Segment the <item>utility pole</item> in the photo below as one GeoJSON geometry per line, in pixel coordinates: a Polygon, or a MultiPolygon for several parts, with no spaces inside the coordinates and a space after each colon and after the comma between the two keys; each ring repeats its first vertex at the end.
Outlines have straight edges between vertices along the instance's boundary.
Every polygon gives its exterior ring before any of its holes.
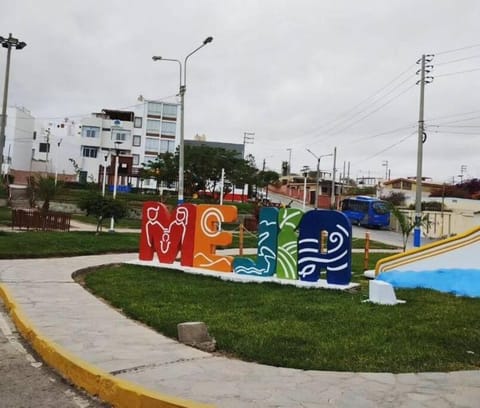
{"type": "Polygon", "coordinates": [[[288,167],[287,172],[287,176],[290,176],[291,172],[291,160],[292,152],[292,148],[289,148],[285,149],[289,152],[288,167]]]}
{"type": "Polygon", "coordinates": [[[467,166],[465,165],[461,165],[460,172],[461,173],[458,177],[460,178],[460,184],[464,183],[463,182],[464,174],[465,174],[467,170],[467,166]]]}
{"type": "Polygon", "coordinates": [[[336,168],[336,147],[334,147],[333,160],[332,178],[331,195],[331,207],[334,208],[335,206],[335,188],[336,168]]]}
{"type": "Polygon", "coordinates": [[[243,156],[245,159],[245,145],[248,144],[253,144],[254,142],[254,137],[252,137],[256,134],[253,132],[244,132],[243,143],[243,147],[244,151],[243,156]]]}
{"type": "Polygon", "coordinates": [[[423,144],[426,140],[426,135],[424,129],[424,91],[426,83],[431,83],[434,78],[426,75],[433,66],[429,65],[427,67],[426,63],[432,61],[434,55],[427,55],[423,54],[421,58],[417,62],[417,64],[421,64],[421,68],[417,72],[420,76],[420,80],[416,83],[420,85],[420,101],[418,127],[417,156],[416,192],[415,215],[414,242],[415,247],[421,247],[421,230],[422,210],[421,206],[422,200],[422,172],[423,150],[423,144]]]}
{"type": "Polygon", "coordinates": [[[388,160],[384,160],[381,165],[385,167],[385,180],[388,180],[389,178],[389,168],[389,164],[388,160]]]}

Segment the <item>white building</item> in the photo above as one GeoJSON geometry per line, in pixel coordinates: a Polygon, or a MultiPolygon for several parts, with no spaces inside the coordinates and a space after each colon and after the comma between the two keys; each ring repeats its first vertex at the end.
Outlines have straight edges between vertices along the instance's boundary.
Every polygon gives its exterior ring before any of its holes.
{"type": "MultiPolygon", "coordinates": [[[[148,164],[149,161],[154,161],[159,154],[167,152],[174,153],[179,141],[179,127],[177,126],[178,108],[178,104],[155,101],[143,100],[143,104],[137,106],[135,110],[134,128],[131,153],[134,172],[142,167],[142,163],[148,164]]],[[[137,180],[141,188],[156,188],[156,182],[153,180],[137,180]]]]}
{"type": "Polygon", "coordinates": [[[81,125],[75,121],[65,118],[62,120],[45,122],[40,120],[36,120],[32,143],[32,160],[29,170],[34,173],[39,173],[56,174],[61,180],[75,180],[77,176],[74,167],[69,159],[77,157],[78,146],[80,142],[80,135],[81,125]]]}
{"type": "Polygon", "coordinates": [[[32,141],[34,133],[34,124],[35,120],[30,111],[23,107],[7,107],[7,119],[5,133],[5,144],[3,154],[3,159],[2,174],[10,174],[12,169],[16,169],[29,170],[32,156],[32,141]]]}
{"type": "Polygon", "coordinates": [[[177,116],[178,104],[143,100],[140,104],[130,111],[106,109],[75,121],[67,118],[59,121],[36,121],[29,111],[23,108],[9,108],[4,155],[6,164],[4,170],[19,178],[19,182],[24,182],[26,177],[33,173],[46,173],[57,177],[62,180],[75,180],[83,182],[103,182],[103,166],[107,167],[107,184],[113,184],[115,156],[119,152],[119,185],[148,188],[157,188],[156,183],[151,180],[140,180],[137,176],[142,164],[155,160],[159,153],[175,152],[178,138],[177,116]]]}

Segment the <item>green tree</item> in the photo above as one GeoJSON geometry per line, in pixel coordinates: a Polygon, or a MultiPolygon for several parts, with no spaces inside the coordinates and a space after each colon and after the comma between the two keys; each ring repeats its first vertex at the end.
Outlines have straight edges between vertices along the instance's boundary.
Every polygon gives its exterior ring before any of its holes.
{"type": "Polygon", "coordinates": [[[95,216],[97,220],[96,232],[99,233],[101,230],[103,220],[113,217],[115,221],[125,217],[127,214],[127,207],[125,203],[120,200],[117,200],[109,197],[105,197],[97,193],[91,193],[79,199],[78,206],[81,210],[86,211],[87,216],[95,216]]]}
{"type": "MultiPolygon", "coordinates": [[[[238,165],[234,167],[228,175],[228,179],[232,182],[233,186],[242,186],[242,193],[244,193],[243,188],[246,183],[250,187],[249,193],[253,192],[252,191],[252,186],[256,184],[256,175],[258,170],[255,166],[254,160],[250,160],[251,155],[245,160],[238,161],[238,165]]],[[[228,192],[224,191],[225,195],[228,192]]]]}
{"type": "Polygon", "coordinates": [[[245,179],[243,170],[246,169],[247,163],[236,151],[202,145],[198,146],[187,145],[185,148],[185,191],[190,195],[201,190],[207,191],[212,195],[217,189],[218,184],[221,179],[222,168],[224,169],[227,179],[234,183],[239,183],[245,179]]]}
{"type": "MultiPolygon", "coordinates": [[[[204,145],[184,145],[184,187],[186,196],[190,196],[201,191],[208,192],[211,197],[216,190],[221,178],[222,167],[225,171],[226,179],[232,184],[250,184],[255,182],[254,176],[257,171],[250,158],[245,161],[237,151],[204,145]]],[[[168,153],[160,154],[155,161],[145,163],[141,172],[142,178],[153,178],[159,183],[163,181],[170,187],[178,180],[178,164],[179,152],[177,148],[176,154],[168,153]]],[[[225,194],[229,192],[231,188],[227,182],[227,186],[224,190],[225,194]]]]}
{"type": "Polygon", "coordinates": [[[159,154],[155,160],[147,163],[143,163],[143,167],[141,170],[141,177],[147,180],[147,178],[156,180],[158,186],[163,182],[170,188],[178,179],[178,152],[174,155],[173,153],[167,152],[159,154]]]}
{"type": "MultiPolygon", "coordinates": [[[[265,188],[266,186],[267,188],[269,184],[276,184],[279,180],[280,176],[278,172],[268,170],[264,171],[262,170],[257,173],[257,186],[261,188],[265,188]]],[[[268,188],[267,189],[267,197],[268,195],[268,188]]]]}

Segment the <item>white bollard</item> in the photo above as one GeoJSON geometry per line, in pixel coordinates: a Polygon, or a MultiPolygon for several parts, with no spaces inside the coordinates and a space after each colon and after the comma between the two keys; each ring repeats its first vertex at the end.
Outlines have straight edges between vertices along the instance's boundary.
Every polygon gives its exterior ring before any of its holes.
{"type": "Polygon", "coordinates": [[[373,303],[385,305],[395,305],[399,303],[406,303],[402,300],[397,300],[396,297],[393,286],[389,283],[377,279],[369,281],[369,301],[373,303]]]}

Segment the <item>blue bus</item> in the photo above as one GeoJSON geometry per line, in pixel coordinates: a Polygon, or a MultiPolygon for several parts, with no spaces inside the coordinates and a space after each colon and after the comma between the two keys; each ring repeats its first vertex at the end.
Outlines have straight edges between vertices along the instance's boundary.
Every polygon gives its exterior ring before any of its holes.
{"type": "Polygon", "coordinates": [[[360,225],[370,227],[378,227],[376,228],[388,227],[390,223],[390,215],[389,204],[386,202],[373,197],[363,196],[356,196],[358,197],[347,198],[342,201],[342,211],[350,220],[352,224],[360,225]]]}

